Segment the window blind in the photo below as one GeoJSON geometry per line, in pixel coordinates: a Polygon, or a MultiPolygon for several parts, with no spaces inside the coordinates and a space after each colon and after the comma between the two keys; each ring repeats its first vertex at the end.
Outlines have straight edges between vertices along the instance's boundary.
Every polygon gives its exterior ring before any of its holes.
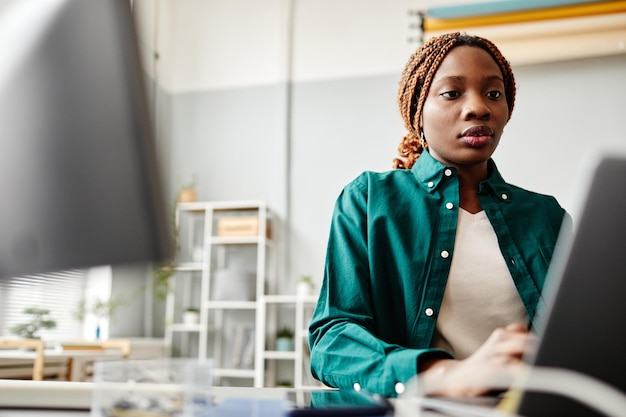
{"type": "Polygon", "coordinates": [[[58,272],[25,276],[5,279],[0,280],[0,335],[6,337],[14,336],[9,329],[14,325],[27,322],[31,317],[23,313],[24,308],[34,307],[48,309],[50,312],[49,317],[57,322],[56,328],[47,330],[41,330],[38,335],[44,339],[51,340],[64,340],[82,338],[82,324],[73,317],[80,302],[84,298],[85,285],[87,274],[87,270],[68,270],[58,272]]]}

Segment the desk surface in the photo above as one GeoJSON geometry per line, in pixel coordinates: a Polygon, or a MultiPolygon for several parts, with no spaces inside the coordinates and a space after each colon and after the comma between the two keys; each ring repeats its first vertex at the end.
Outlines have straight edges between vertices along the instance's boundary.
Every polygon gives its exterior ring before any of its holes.
{"type": "MultiPolygon", "coordinates": [[[[89,358],[114,357],[122,357],[121,353],[114,351],[79,350],[46,349],[44,352],[44,358],[52,359],[82,357],[89,358]]],[[[33,360],[38,354],[34,351],[23,350],[15,349],[2,349],[0,352],[0,359],[16,359],[33,360]]]]}
{"type": "MultiPolygon", "coordinates": [[[[41,415],[41,409],[70,409],[87,410],[91,407],[92,394],[95,384],[91,382],[36,381],[10,380],[0,380],[0,417],[6,416],[2,412],[10,408],[41,408],[37,412],[41,415]]],[[[217,402],[230,397],[249,398],[282,399],[286,398],[287,388],[257,388],[235,387],[212,387],[212,393],[217,402]]]]}
{"type": "MultiPolygon", "coordinates": [[[[7,380],[0,380],[0,417],[85,417],[90,416],[91,398],[95,383],[83,382],[29,381],[7,380]]],[[[264,399],[285,399],[289,388],[256,388],[234,387],[212,387],[212,393],[217,403],[229,398],[264,399]]],[[[402,407],[396,400],[396,411],[393,416],[400,417],[443,417],[444,414],[432,411],[420,411],[418,406],[414,403],[406,403],[402,407]]]]}
{"type": "Polygon", "coordinates": [[[0,417],[46,417],[85,417],[90,416],[90,411],[86,410],[35,410],[13,409],[0,409],[0,417]]]}
{"type": "MultiPolygon", "coordinates": [[[[105,350],[100,351],[96,350],[78,350],[46,349],[43,354],[43,366],[45,367],[47,363],[57,361],[65,361],[68,366],[67,374],[65,378],[70,381],[80,381],[85,379],[82,373],[83,364],[98,360],[114,360],[121,359],[125,356],[121,352],[114,350],[109,351],[105,350]]],[[[2,349],[0,352],[0,365],[20,364],[25,362],[34,361],[38,354],[34,351],[14,349],[8,350],[2,349]]]]}

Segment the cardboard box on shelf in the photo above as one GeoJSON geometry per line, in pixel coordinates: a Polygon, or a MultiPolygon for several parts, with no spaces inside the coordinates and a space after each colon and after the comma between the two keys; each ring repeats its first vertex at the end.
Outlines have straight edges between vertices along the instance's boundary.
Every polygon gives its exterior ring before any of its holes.
{"type": "MultiPolygon", "coordinates": [[[[258,236],[259,232],[259,218],[256,216],[233,216],[231,217],[225,217],[217,219],[217,236],[224,237],[258,236]]],[[[266,237],[270,238],[270,226],[268,221],[266,224],[266,237]]]]}

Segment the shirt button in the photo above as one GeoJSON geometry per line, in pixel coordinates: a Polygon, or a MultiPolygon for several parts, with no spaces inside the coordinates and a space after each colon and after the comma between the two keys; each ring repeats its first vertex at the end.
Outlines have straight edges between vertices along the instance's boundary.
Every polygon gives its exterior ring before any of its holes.
{"type": "Polygon", "coordinates": [[[434,314],[434,310],[432,308],[428,308],[426,309],[425,310],[425,314],[430,317],[434,314]]]}
{"type": "Polygon", "coordinates": [[[504,200],[508,200],[508,195],[505,193],[504,192],[501,196],[502,199],[504,200]]]}
{"type": "Polygon", "coordinates": [[[510,261],[512,265],[515,265],[515,261],[512,257],[510,260],[510,261]]]}
{"type": "Polygon", "coordinates": [[[396,394],[403,394],[405,390],[405,387],[403,383],[399,382],[398,381],[395,385],[395,390],[396,394]]]}
{"type": "Polygon", "coordinates": [[[448,210],[452,210],[454,208],[454,204],[450,202],[449,201],[446,205],[446,207],[448,210]]]}
{"type": "Polygon", "coordinates": [[[427,186],[430,188],[434,187],[434,182],[430,181],[432,182],[428,182],[427,186]]]}
{"type": "Polygon", "coordinates": [[[358,392],[361,391],[361,387],[359,383],[354,383],[353,386],[354,390],[358,392]]]}
{"type": "Polygon", "coordinates": [[[445,250],[443,251],[442,251],[440,255],[441,255],[441,257],[445,259],[449,257],[449,252],[445,250]]]}
{"type": "Polygon", "coordinates": [[[451,169],[447,169],[444,171],[444,175],[448,177],[450,177],[452,175],[452,171],[451,169]]]}

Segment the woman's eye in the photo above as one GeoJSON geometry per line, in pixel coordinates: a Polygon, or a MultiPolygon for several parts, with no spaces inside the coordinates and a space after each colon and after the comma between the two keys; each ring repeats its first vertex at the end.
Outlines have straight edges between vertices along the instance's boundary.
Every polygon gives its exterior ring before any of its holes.
{"type": "Polygon", "coordinates": [[[461,95],[460,94],[458,91],[447,91],[440,94],[440,95],[446,98],[451,98],[449,99],[457,98],[461,95]]]}
{"type": "Polygon", "coordinates": [[[491,91],[487,93],[487,95],[488,97],[494,99],[500,98],[502,96],[502,92],[500,91],[491,91]]]}

